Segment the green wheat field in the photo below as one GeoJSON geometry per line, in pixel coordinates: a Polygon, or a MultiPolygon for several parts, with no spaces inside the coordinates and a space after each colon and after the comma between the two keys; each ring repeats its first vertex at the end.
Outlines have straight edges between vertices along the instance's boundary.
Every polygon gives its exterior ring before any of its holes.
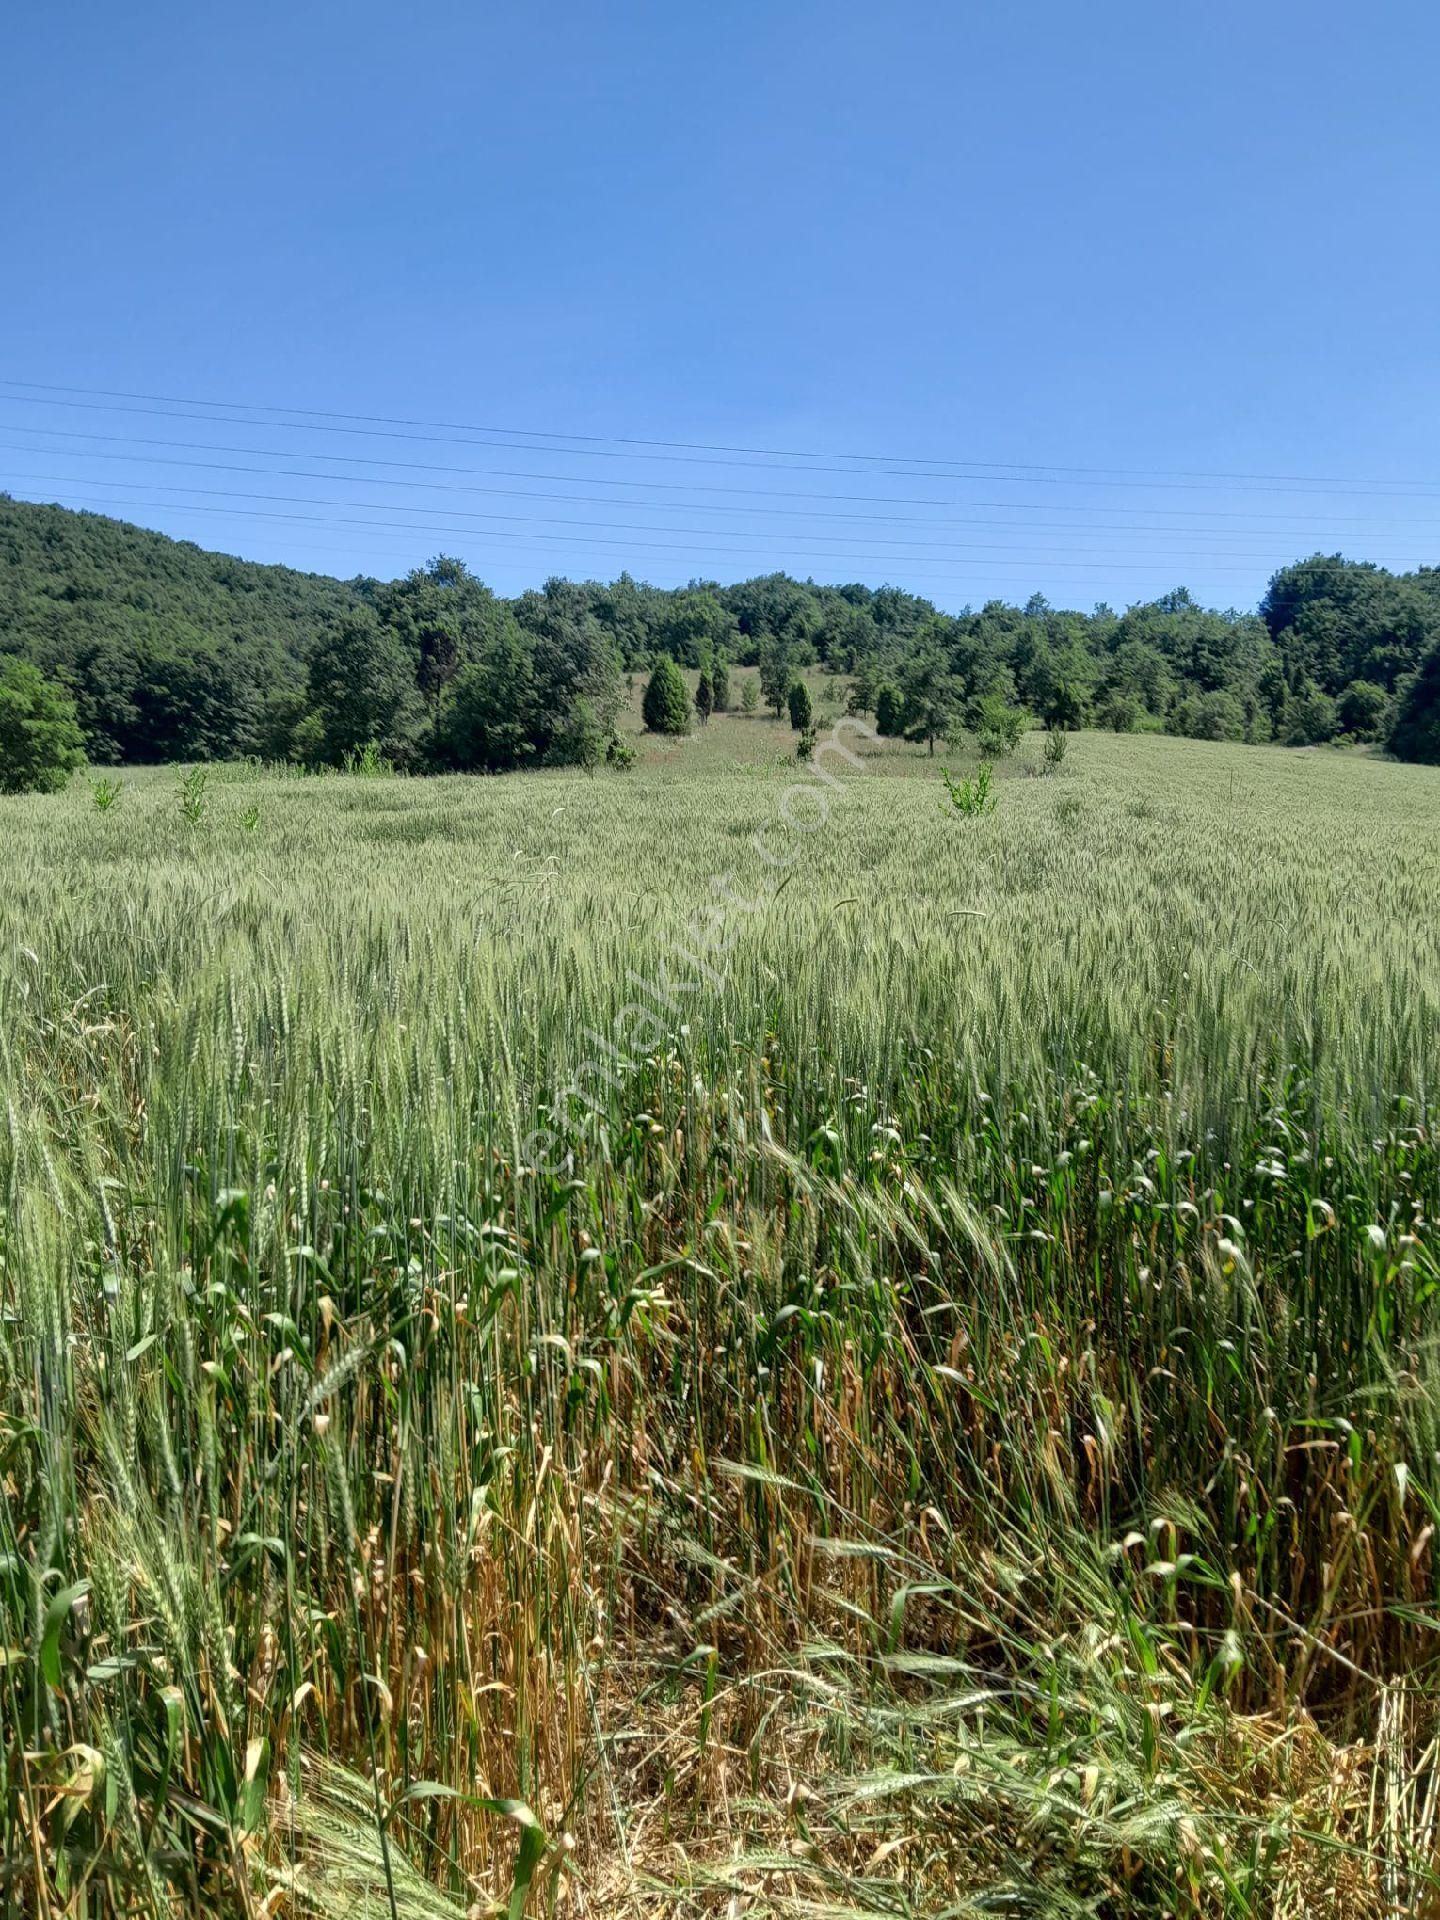
{"type": "Polygon", "coordinates": [[[1440,772],[1365,757],[1082,733],[1047,775],[1037,735],[998,768],[994,811],[963,818],[923,750],[891,745],[798,768],[788,729],[734,717],[624,773],[417,780],[154,770],[0,807],[0,1901],[27,1914],[833,1916],[1371,1916],[1440,1913],[1440,1550],[1440,772]]]}

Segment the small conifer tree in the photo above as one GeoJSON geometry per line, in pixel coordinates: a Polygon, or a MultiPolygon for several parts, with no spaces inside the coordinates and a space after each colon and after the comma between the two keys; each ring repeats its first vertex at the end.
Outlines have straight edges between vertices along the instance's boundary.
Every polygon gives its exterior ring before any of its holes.
{"type": "Polygon", "coordinates": [[[661,656],[651,675],[643,697],[642,712],[646,728],[652,732],[675,736],[688,733],[690,717],[690,701],[681,673],[669,654],[661,656]]]}

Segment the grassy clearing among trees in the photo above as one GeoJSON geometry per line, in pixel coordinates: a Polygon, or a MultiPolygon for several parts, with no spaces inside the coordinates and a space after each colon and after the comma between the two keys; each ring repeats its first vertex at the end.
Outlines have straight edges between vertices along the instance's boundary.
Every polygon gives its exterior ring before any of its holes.
{"type": "Polygon", "coordinates": [[[1440,1250],[1440,772],[1358,757],[1082,733],[1048,776],[1038,734],[997,767],[992,812],[958,815],[923,747],[888,744],[844,783],[815,832],[787,835],[783,726],[722,714],[621,777],[557,771],[489,781],[123,774],[103,805],[88,787],[0,803],[0,1846],[5,1903],[26,1913],[615,1914],[1378,1916],[1436,1906],[1440,1250]],[[704,971],[692,956],[714,877],[738,900],[704,971]]]}

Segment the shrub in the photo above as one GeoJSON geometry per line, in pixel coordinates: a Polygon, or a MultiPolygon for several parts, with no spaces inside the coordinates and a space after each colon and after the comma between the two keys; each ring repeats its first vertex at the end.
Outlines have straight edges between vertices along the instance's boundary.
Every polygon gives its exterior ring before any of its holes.
{"type": "Polygon", "coordinates": [[[745,715],[752,716],[759,710],[759,685],[754,675],[747,675],[741,686],[741,708],[745,715]]]}
{"type": "Polygon", "coordinates": [[[685,735],[689,730],[690,714],[690,700],[678,667],[669,655],[661,655],[647,684],[642,701],[642,714],[648,731],[671,736],[685,735]]]}
{"type": "Polygon", "coordinates": [[[946,768],[941,771],[950,802],[955,811],[966,817],[978,817],[992,812],[998,803],[998,796],[992,790],[992,769],[988,761],[983,761],[974,777],[964,776],[957,780],[946,768]]]}
{"type": "Polygon", "coordinates": [[[1134,695],[1117,688],[1110,691],[1102,699],[1097,711],[1096,718],[1100,726],[1116,733],[1128,733],[1134,731],[1139,720],[1140,704],[1134,695]]]}
{"type": "Polygon", "coordinates": [[[392,761],[383,754],[377,742],[370,739],[361,748],[345,753],[342,763],[342,771],[350,776],[366,779],[380,779],[393,777],[395,769],[392,761]]]}
{"type": "Polygon", "coordinates": [[[792,683],[788,693],[788,706],[791,725],[798,732],[803,733],[811,727],[813,718],[812,703],[808,689],[803,681],[798,679],[792,683]]]}
{"type": "Polygon", "coordinates": [[[1337,703],[1313,683],[1296,699],[1291,701],[1287,709],[1285,740],[1287,744],[1304,746],[1323,744],[1333,739],[1338,729],[1337,703]]]}
{"type": "Polygon", "coordinates": [[[1196,739],[1214,741],[1242,741],[1246,732],[1246,716],[1239,700],[1232,694],[1222,689],[1180,701],[1172,716],[1169,730],[1196,739]]]}
{"type": "Polygon", "coordinates": [[[1338,720],[1342,731],[1360,740],[1375,740],[1384,734],[1390,696],[1384,687],[1368,680],[1354,680],[1343,689],[1338,702],[1338,720]]]}
{"type": "Polygon", "coordinates": [[[1028,716],[1024,709],[1013,707],[1000,696],[993,693],[978,702],[972,717],[972,729],[983,756],[987,759],[1003,758],[1016,750],[1028,723],[1028,716]]]}
{"type": "Polygon", "coordinates": [[[714,698],[712,682],[708,673],[702,669],[698,681],[694,698],[695,711],[702,726],[706,725],[714,707],[714,698]]]}
{"type": "Polygon", "coordinates": [[[899,737],[903,732],[903,701],[899,689],[892,683],[886,682],[878,689],[875,708],[877,733],[885,737],[899,737]]]}
{"type": "Polygon", "coordinates": [[[730,706],[730,693],[728,667],[723,660],[717,659],[713,664],[710,675],[712,691],[713,711],[722,713],[728,711],[730,706]]]}
{"type": "Polygon", "coordinates": [[[1062,726],[1052,725],[1047,730],[1044,751],[1044,762],[1048,771],[1057,771],[1064,761],[1068,750],[1068,734],[1062,726]]]}
{"type": "Polygon", "coordinates": [[[0,670],[0,792],[57,792],[65,787],[73,771],[85,763],[84,741],[73,702],[63,689],[27,661],[12,658],[0,670]]]}
{"type": "Polygon", "coordinates": [[[590,701],[579,697],[562,727],[557,732],[549,758],[554,765],[577,766],[592,770],[603,762],[606,756],[609,736],[598,718],[590,701]]]}

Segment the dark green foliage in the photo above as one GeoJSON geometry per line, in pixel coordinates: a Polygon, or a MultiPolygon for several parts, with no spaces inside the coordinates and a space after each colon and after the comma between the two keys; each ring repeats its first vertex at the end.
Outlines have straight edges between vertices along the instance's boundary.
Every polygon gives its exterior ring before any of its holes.
{"type": "Polygon", "coordinates": [[[932,756],[936,740],[944,737],[957,725],[965,690],[963,683],[953,671],[943,645],[942,624],[938,619],[923,631],[915,653],[905,663],[901,677],[902,730],[906,738],[925,741],[932,756]]]}
{"type": "Polygon", "coordinates": [[[424,569],[415,569],[401,581],[367,583],[366,594],[382,621],[397,634],[411,663],[418,692],[427,703],[436,703],[457,677],[463,663],[480,653],[490,635],[511,617],[509,610],[472,574],[462,560],[440,554],[424,569]]]}
{"type": "Polygon", "coordinates": [[[548,758],[551,764],[575,766],[591,771],[604,762],[610,738],[589,701],[584,696],[577,698],[561,726],[556,732],[548,758]]]}
{"type": "MultiPolygon", "coordinates": [[[[588,604],[586,589],[552,579],[541,593],[526,593],[513,603],[513,617],[521,629],[522,643],[528,648],[535,701],[525,721],[532,754],[542,763],[551,764],[561,752],[574,703],[584,699],[606,737],[613,730],[621,701],[621,675],[613,638],[588,604]]],[[[505,606],[501,617],[507,627],[512,607],[505,606]]]]}
{"type": "Polygon", "coordinates": [[[304,694],[308,651],[322,631],[359,606],[362,589],[333,579],[240,561],[94,514],[0,498],[0,632],[6,645],[70,686],[92,761],[110,763],[231,756],[260,750],[257,729],[266,698],[284,689],[304,694]]]}
{"type": "Polygon", "coordinates": [[[777,719],[784,713],[794,675],[796,662],[794,650],[784,638],[771,634],[766,636],[760,648],[758,657],[760,689],[765,702],[771,709],[777,719]]]}
{"type": "Polygon", "coordinates": [[[793,653],[797,664],[813,658],[813,636],[823,622],[826,602],[833,596],[850,590],[816,589],[812,582],[801,583],[784,574],[771,574],[718,590],[716,597],[735,619],[742,645],[737,656],[747,664],[757,664],[767,642],[775,641],[793,653]]]}
{"type": "Polygon", "coordinates": [[[879,686],[876,696],[875,708],[877,733],[884,737],[898,737],[903,729],[903,700],[899,689],[893,683],[886,681],[879,686]]]}
{"type": "Polygon", "coordinates": [[[1440,568],[1401,576],[1338,556],[1313,556],[1275,574],[1258,615],[1201,608],[1183,588],[1117,613],[1057,609],[1037,594],[1022,606],[995,601],[952,617],[899,587],[829,586],[776,573],[728,586],[700,580],[670,592],[621,576],[614,583],[553,581],[512,601],[499,600],[457,559],[443,555],[399,580],[338,580],[239,561],[102,517],[0,498],[0,632],[4,645],[70,689],[90,759],[100,763],[207,760],[245,755],[304,763],[342,762],[369,742],[400,767],[501,769],[569,760],[596,732],[608,739],[619,708],[621,672],[643,670],[659,655],[705,670],[715,713],[731,709],[727,658],[758,667],[765,701],[781,718],[798,671],[819,658],[830,672],[851,674],[850,711],[876,713],[881,731],[933,742],[965,716],[997,752],[1013,722],[996,732],[994,717],[1007,711],[1065,727],[1160,728],[1205,738],[1314,742],[1336,734],[1376,740],[1399,723],[1399,698],[1440,636],[1440,568]],[[358,648],[359,676],[345,672],[345,650],[358,648]]]}
{"type": "Polygon", "coordinates": [[[1043,702],[1041,712],[1047,726],[1052,729],[1071,730],[1081,727],[1087,716],[1087,704],[1081,690],[1072,679],[1057,677],[1043,702]]]}
{"type": "Polygon", "coordinates": [[[1193,738],[1214,741],[1239,741],[1245,739],[1246,725],[1245,712],[1239,700],[1232,694],[1223,690],[1217,690],[1195,697],[1188,697],[1179,703],[1172,717],[1171,731],[1193,738]]]}
{"type": "Polygon", "coordinates": [[[511,766],[568,757],[596,726],[606,737],[619,707],[616,633],[623,629],[643,643],[653,591],[622,582],[605,592],[556,582],[511,604],[499,600],[458,560],[442,556],[398,581],[338,581],[237,561],[107,519],[0,499],[0,629],[10,646],[64,679],[72,690],[91,757],[101,762],[216,759],[254,753],[268,759],[339,765],[370,743],[400,766],[511,766]],[[489,686],[471,673],[465,701],[454,699],[461,675],[479,665],[489,686]],[[587,701],[589,722],[577,723],[573,708],[587,701]],[[506,710],[519,678],[526,698],[506,710]]]}
{"type": "MultiPolygon", "coordinates": [[[[1113,625],[1107,658],[1102,658],[1100,686],[1107,693],[1121,690],[1156,718],[1169,722],[1177,698],[1196,698],[1222,689],[1234,696],[1243,710],[1261,708],[1267,684],[1283,689],[1283,678],[1273,677],[1278,656],[1262,622],[1254,616],[1199,608],[1187,591],[1180,589],[1154,602],[1132,608],[1113,625]]],[[[1171,731],[1189,731],[1172,723],[1171,731]]]]}
{"type": "MultiPolygon", "coordinates": [[[[1134,715],[1131,725],[1137,724],[1142,713],[1158,719],[1164,716],[1175,694],[1176,672],[1153,633],[1142,637],[1132,631],[1129,637],[1119,640],[1102,660],[1100,680],[1096,692],[1097,717],[1103,714],[1114,716],[1134,715]]],[[[1117,731],[1130,731],[1130,727],[1115,725],[1113,719],[1099,721],[1117,731]]]]}
{"type": "Polygon", "coordinates": [[[579,590],[585,595],[589,612],[603,630],[610,650],[627,670],[634,671],[647,665],[652,652],[654,627],[664,594],[659,590],[636,581],[627,573],[623,573],[611,584],[591,582],[579,590]]]}
{"type": "Polygon", "coordinates": [[[334,767],[371,745],[402,764],[411,756],[420,719],[419,701],[412,664],[394,627],[383,625],[372,612],[357,610],[323,638],[309,663],[309,703],[319,723],[319,758],[334,767]]]}
{"type": "Polygon", "coordinates": [[[711,655],[734,642],[739,633],[736,619],[709,590],[685,589],[676,593],[654,593],[655,606],[650,622],[650,643],[668,653],[679,663],[692,668],[698,667],[711,655]]]}
{"type": "Polygon", "coordinates": [[[74,704],[63,689],[27,661],[13,658],[0,662],[0,792],[58,792],[66,786],[72,773],[85,762],[84,743],[74,704]]]}
{"type": "Polygon", "coordinates": [[[654,668],[643,697],[642,710],[646,728],[650,731],[671,736],[683,735],[689,731],[690,701],[679,669],[670,655],[662,655],[654,668]]]}
{"type": "Polygon", "coordinates": [[[1315,684],[1309,682],[1288,705],[1284,739],[1287,744],[1301,746],[1318,745],[1332,740],[1338,730],[1337,703],[1315,684]]]}
{"type": "Polygon", "coordinates": [[[1432,568],[1401,576],[1336,555],[1314,555],[1275,574],[1260,609],[1270,633],[1285,659],[1290,686],[1312,682],[1324,693],[1337,696],[1353,680],[1367,680],[1392,691],[1400,679],[1416,669],[1427,648],[1440,637],[1440,570],[1432,568]]]}
{"type": "Polygon", "coordinates": [[[702,669],[699,677],[694,698],[695,711],[702,726],[708,723],[714,707],[714,698],[711,680],[708,673],[702,669]]]}
{"type": "Polygon", "coordinates": [[[1357,680],[1351,682],[1343,691],[1337,704],[1338,723],[1343,732],[1355,739],[1365,741],[1376,740],[1384,734],[1391,701],[1385,689],[1373,681],[1357,680]]]}
{"type": "Polygon", "coordinates": [[[317,765],[322,761],[322,729],[319,715],[311,708],[306,689],[302,687],[283,687],[272,692],[263,702],[256,726],[256,753],[266,762],[317,765]]]}
{"type": "Polygon", "coordinates": [[[875,710],[881,678],[878,662],[869,654],[862,654],[855,661],[852,680],[847,699],[847,712],[853,715],[862,715],[875,710]]]}
{"type": "Polygon", "coordinates": [[[791,726],[798,732],[803,733],[811,727],[813,718],[812,704],[808,688],[803,680],[796,679],[790,687],[787,698],[791,726]]]}
{"type": "Polygon", "coordinates": [[[434,717],[430,756],[433,765],[468,772],[508,772],[527,765],[598,764],[613,730],[621,699],[621,675],[611,634],[565,582],[550,582],[543,593],[525,595],[513,605],[498,601],[475,582],[461,624],[462,665],[441,697],[434,717]]]}
{"type": "Polygon", "coordinates": [[[1141,703],[1133,694],[1118,685],[1106,690],[1095,709],[1096,725],[1113,732],[1126,733],[1134,731],[1139,721],[1141,703]]]}
{"type": "Polygon", "coordinates": [[[1402,759],[1440,766],[1440,643],[1436,643],[1422,659],[1418,672],[1404,682],[1400,688],[1396,716],[1387,741],[1390,752],[1402,759]]]}

